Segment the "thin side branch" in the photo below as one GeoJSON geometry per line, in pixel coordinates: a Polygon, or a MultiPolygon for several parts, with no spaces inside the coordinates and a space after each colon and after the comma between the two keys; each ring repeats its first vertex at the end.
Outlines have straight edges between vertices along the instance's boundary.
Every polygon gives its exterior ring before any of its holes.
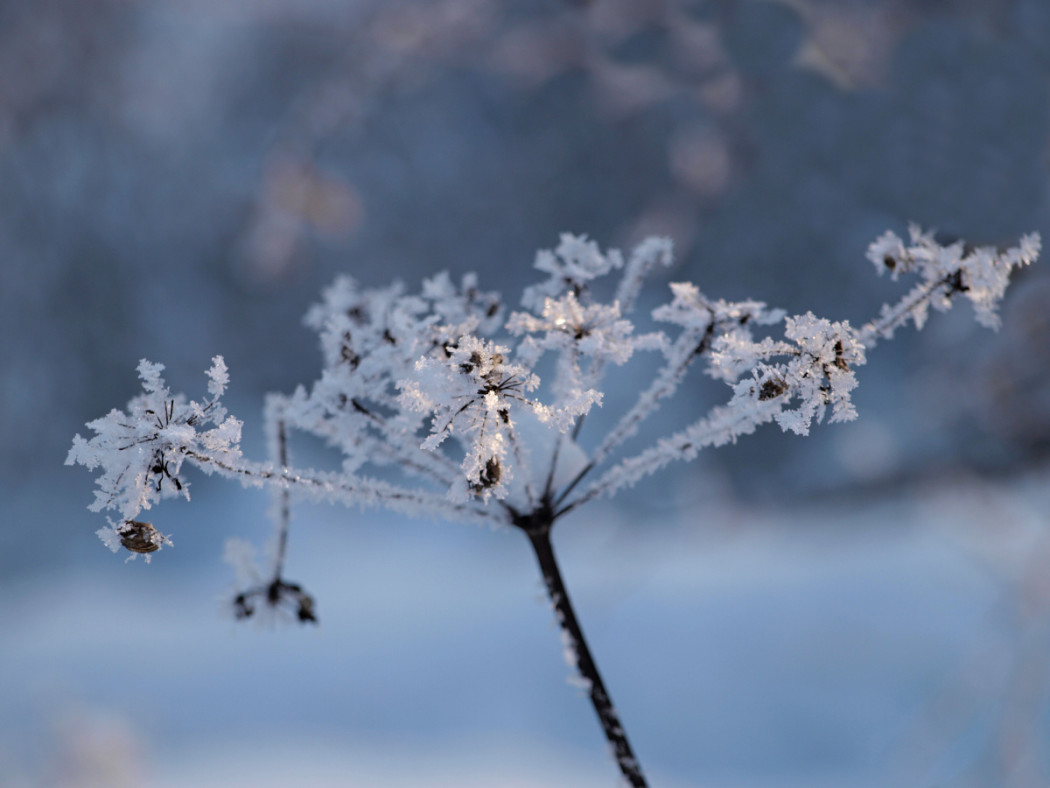
{"type": "Polygon", "coordinates": [[[695,332],[687,331],[678,338],[668,354],[668,362],[658,374],[651,385],[640,394],[635,404],[621,418],[594,452],[591,458],[566,486],[555,500],[559,506],[589,473],[604,461],[613,450],[636,433],[640,423],[657,410],[659,401],[672,395],[676,391],[691,363],[709,348],[715,325],[713,321],[699,339],[695,332]]]}
{"type": "Polygon", "coordinates": [[[283,468],[265,464],[243,462],[235,465],[194,450],[188,450],[183,456],[206,472],[217,471],[250,486],[274,484],[290,489],[295,489],[316,500],[362,506],[377,506],[415,516],[423,514],[493,524],[506,524],[504,520],[473,502],[459,503],[429,491],[402,487],[377,480],[345,474],[283,468]]]}

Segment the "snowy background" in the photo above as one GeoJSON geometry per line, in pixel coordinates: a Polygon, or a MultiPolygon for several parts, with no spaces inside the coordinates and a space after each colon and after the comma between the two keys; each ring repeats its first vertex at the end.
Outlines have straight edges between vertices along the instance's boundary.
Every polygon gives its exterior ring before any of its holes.
{"type": "MultiPolygon", "coordinates": [[[[1050,237],[1050,6],[1041,0],[582,2],[240,0],[8,2],[0,2],[0,635],[0,786],[612,786],[617,776],[586,698],[572,687],[533,561],[520,535],[312,506],[297,506],[288,574],[317,595],[321,628],[237,626],[222,613],[233,579],[220,557],[228,535],[265,541],[267,496],[196,476],[192,504],[169,502],[153,514],[176,548],[127,566],[96,540],[89,473],[61,465],[75,431],[138,392],[134,367],[142,356],[166,364],[171,385],[199,397],[210,357],[221,352],[232,370],[228,406],[245,421],[246,450],[261,457],[262,395],[314,378],[321,358],[300,317],[338,271],[371,284],[474,269],[512,302],[533,277],[532,256],[570,230],[622,248],[655,231],[674,237],[679,261],[664,281],[691,279],[712,297],[747,298],[860,324],[902,288],[875,276],[863,250],[881,231],[914,221],[978,243],[1005,244],[1034,229],[1050,237]]],[[[1050,271],[1040,262],[1008,294],[998,335],[976,327],[964,306],[879,348],[859,374],[859,421],[799,438],[772,429],[637,487],[628,498],[583,508],[554,533],[565,575],[610,689],[653,786],[1042,786],[1050,782],[1050,589],[1045,568],[1050,558],[1050,271]]],[[[653,422],[656,435],[719,401],[719,389],[703,385],[653,422]]]]}

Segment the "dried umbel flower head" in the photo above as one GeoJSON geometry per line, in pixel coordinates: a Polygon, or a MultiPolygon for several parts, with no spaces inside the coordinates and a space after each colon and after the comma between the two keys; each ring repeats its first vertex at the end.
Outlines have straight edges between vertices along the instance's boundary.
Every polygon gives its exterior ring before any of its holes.
{"type": "Polygon", "coordinates": [[[300,623],[317,623],[316,606],[315,599],[299,585],[277,578],[267,584],[258,586],[239,593],[235,596],[233,604],[235,618],[240,619],[252,618],[257,611],[257,607],[260,602],[265,606],[275,610],[282,609],[291,612],[300,623]]]}

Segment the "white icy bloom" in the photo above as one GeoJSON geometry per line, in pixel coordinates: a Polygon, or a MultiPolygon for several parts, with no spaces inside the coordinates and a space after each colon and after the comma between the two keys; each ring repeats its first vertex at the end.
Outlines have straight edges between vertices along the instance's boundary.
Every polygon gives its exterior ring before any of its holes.
{"type": "Polygon", "coordinates": [[[209,379],[208,389],[213,401],[217,401],[224,393],[229,381],[228,369],[222,357],[218,356],[213,358],[213,365],[207,370],[206,374],[209,379]]]}
{"type": "Polygon", "coordinates": [[[456,436],[466,449],[462,465],[466,486],[454,486],[450,493],[459,498],[469,491],[487,500],[492,495],[503,498],[507,493],[506,482],[513,476],[506,458],[515,441],[513,413],[519,409],[530,411],[541,423],[554,423],[563,430],[571,426],[573,419],[592,404],[584,400],[553,408],[526,395],[538,387],[539,380],[526,365],[507,362],[508,348],[468,334],[445,348],[442,354],[423,357],[417,361],[413,377],[399,382],[401,408],[427,415],[431,420],[430,434],[421,447],[429,451],[435,451],[447,437],[456,436]]]}
{"type": "Polygon", "coordinates": [[[857,417],[849,395],[857,383],[853,369],[865,363],[865,353],[856,331],[845,322],[833,322],[808,314],[787,318],[785,325],[785,341],[776,341],[768,337],[759,342],[753,342],[735,334],[725,334],[714,341],[711,362],[712,369],[734,386],[729,408],[749,403],[777,400],[782,409],[773,417],[782,428],[806,435],[813,420],[821,422],[829,405],[832,410],[831,422],[849,421],[857,417]],[[735,382],[744,370],[750,371],[750,376],[735,382]],[[797,400],[797,407],[788,410],[784,405],[797,400]],[[773,362],[778,357],[788,357],[786,362],[773,362]]]}
{"type": "Polygon", "coordinates": [[[600,403],[601,395],[594,387],[601,375],[606,361],[621,365],[628,361],[636,349],[662,348],[665,339],[661,334],[633,335],[633,323],[621,317],[618,304],[581,304],[575,293],[570,292],[557,299],[546,298],[541,316],[518,312],[512,314],[506,327],[512,335],[528,334],[519,345],[519,355],[526,363],[535,364],[546,351],[558,353],[557,370],[553,390],[562,407],[573,403],[570,408],[581,414],[593,403],[600,403]],[[583,357],[590,361],[586,372],[580,367],[583,357]]]}
{"type": "Polygon", "coordinates": [[[479,290],[477,274],[470,273],[464,274],[458,287],[452,281],[447,272],[441,272],[435,276],[424,280],[421,296],[431,304],[434,314],[439,316],[442,324],[453,326],[474,325],[476,332],[482,335],[490,335],[498,331],[502,323],[502,303],[498,292],[479,290]]]}
{"type": "Polygon", "coordinates": [[[703,448],[734,443],[739,437],[753,433],[758,426],[773,420],[784,430],[806,435],[812,422],[822,420],[829,405],[833,411],[829,422],[847,421],[857,417],[849,395],[857,383],[852,368],[865,362],[865,354],[856,332],[846,322],[834,323],[808,314],[786,319],[785,341],[764,340],[750,343],[737,336],[728,335],[716,340],[714,354],[732,354],[739,360],[729,365],[737,367],[746,356],[751,373],[732,384],[733,395],[726,405],[714,407],[706,417],[674,435],[659,440],[650,448],[613,466],[576,501],[581,503],[600,495],[611,495],[675,461],[691,461],[703,448]],[[780,356],[788,360],[775,363],[780,356]]]}
{"type": "Polygon", "coordinates": [[[537,253],[534,267],[550,275],[546,282],[526,288],[522,298],[522,306],[540,313],[546,298],[556,298],[566,292],[572,292],[579,296],[591,281],[623,267],[624,263],[621,253],[614,249],[603,255],[597,243],[582,236],[563,234],[556,250],[542,250],[537,253]]]}
{"type": "Polygon", "coordinates": [[[854,420],[857,415],[850,396],[857,383],[853,369],[866,363],[865,350],[856,333],[847,322],[831,322],[808,313],[802,316],[787,318],[785,336],[797,346],[796,355],[783,365],[759,366],[757,399],[781,397],[800,400],[797,409],[780,411],[774,418],[783,429],[806,435],[813,420],[822,421],[827,407],[831,408],[830,423],[854,420]]]}
{"type": "Polygon", "coordinates": [[[744,327],[749,324],[766,325],[776,324],[784,318],[785,312],[779,309],[767,309],[765,303],[757,301],[728,302],[722,299],[712,300],[705,297],[694,284],[687,282],[670,283],[673,298],[671,302],[654,310],[653,319],[674,324],[684,328],[698,328],[704,332],[714,325],[721,332],[733,331],[736,326],[744,327]]]}
{"type": "Polygon", "coordinates": [[[476,275],[466,274],[457,288],[446,273],[424,280],[420,295],[406,295],[404,285],[397,283],[385,288],[361,289],[353,279],[343,275],[324,291],[323,302],[310,308],[304,322],[319,332],[325,367],[309,393],[300,388],[290,401],[287,418],[299,428],[322,430],[331,439],[333,430],[357,434],[371,418],[363,405],[367,402],[384,406],[396,396],[395,382],[409,374],[418,357],[437,351],[460,335],[475,331],[490,332],[498,328],[501,310],[498,294],[478,290],[476,275]]]}
{"type": "Polygon", "coordinates": [[[216,356],[208,373],[211,398],[199,403],[171,393],[160,376],[164,366],[141,360],[138,369],[145,392],[130,401],[126,411],[115,410],[87,425],[96,434],[88,441],[77,434],[66,460],[66,465],[81,464],[91,469],[102,468],[91,511],[116,510],[125,522],[132,522],[138,514],[163,498],[177,496],[189,497],[188,483],[179,476],[183,462],[196,452],[234,462],[240,457],[241,422],[226,413],[219,400],[228,379],[222,357],[216,356]]]}
{"type": "MultiPolygon", "coordinates": [[[[391,375],[391,368],[409,364],[418,352],[417,344],[420,340],[420,315],[427,313],[427,303],[421,298],[404,295],[404,286],[398,281],[385,288],[361,289],[349,276],[340,276],[323,294],[323,302],[311,306],[303,322],[319,333],[326,369],[347,369],[355,372],[355,379],[372,383],[391,375]]],[[[437,318],[432,316],[428,322],[433,323],[437,318]]]]}
{"type": "Polygon", "coordinates": [[[974,307],[977,321],[988,328],[998,328],[1001,323],[996,310],[1004,295],[1012,268],[1028,265],[1037,258],[1041,247],[1041,241],[1038,233],[1022,237],[1020,245],[1001,253],[990,247],[979,247],[961,260],[961,288],[974,307]]]}
{"type": "Polygon", "coordinates": [[[895,232],[887,230],[868,246],[866,256],[874,264],[880,276],[888,270],[895,281],[903,267],[907,265],[909,260],[906,248],[901,238],[895,232]]]}
{"type": "Polygon", "coordinates": [[[518,312],[512,314],[506,327],[512,335],[530,334],[542,336],[527,336],[518,349],[522,357],[534,362],[546,351],[570,351],[602,361],[607,360],[619,365],[628,361],[636,349],[653,349],[662,347],[664,340],[661,334],[633,335],[634,325],[630,320],[622,319],[618,302],[610,305],[595,303],[582,305],[575,294],[570,292],[557,299],[545,298],[541,316],[518,312]]]}
{"type": "MultiPolygon", "coordinates": [[[[691,353],[703,353],[714,346],[715,352],[708,356],[707,372],[715,378],[733,382],[762,356],[753,352],[756,348],[752,340],[752,326],[774,325],[784,320],[785,312],[779,309],[767,309],[766,304],[759,301],[728,302],[722,299],[712,300],[705,297],[694,284],[686,282],[677,282],[670,285],[673,297],[671,302],[654,310],[654,319],[680,326],[684,330],[680,343],[691,353]]],[[[673,346],[668,357],[674,357],[676,350],[673,346]]]]}
{"type": "Polygon", "coordinates": [[[870,347],[880,338],[890,338],[896,328],[911,320],[919,329],[924,325],[930,305],[939,311],[948,309],[954,296],[961,293],[972,303],[977,321],[988,328],[999,328],[997,309],[1003,296],[1012,270],[1033,263],[1041,251],[1041,238],[1037,232],[1023,236],[1018,246],[1002,251],[986,246],[968,249],[961,240],[944,247],[935,240],[933,231],[922,231],[917,225],[909,225],[910,243],[906,245],[896,234],[888,231],[869,246],[867,255],[879,272],[889,271],[894,280],[902,273],[915,272],[924,280],[896,304],[884,306],[879,318],[862,329],[863,342],[870,347]]]}

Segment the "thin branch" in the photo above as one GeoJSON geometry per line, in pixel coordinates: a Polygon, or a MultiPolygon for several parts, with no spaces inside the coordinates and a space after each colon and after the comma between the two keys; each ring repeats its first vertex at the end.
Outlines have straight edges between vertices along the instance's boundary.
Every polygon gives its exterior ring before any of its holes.
{"type": "Polygon", "coordinates": [[[695,458],[701,449],[711,445],[718,446],[735,441],[738,437],[753,432],[757,426],[772,420],[782,407],[778,399],[770,399],[745,409],[722,406],[713,409],[710,416],[699,420],[689,427],[661,440],[639,454],[621,461],[611,468],[579,497],[557,510],[554,516],[558,518],[600,495],[610,495],[623,488],[632,485],[675,461],[688,462],[695,458]]]}
{"type": "Polygon", "coordinates": [[[493,524],[506,524],[506,520],[495,516],[493,512],[469,503],[458,503],[429,491],[402,487],[378,480],[341,473],[330,473],[289,468],[276,468],[271,465],[247,462],[235,464],[188,449],[183,456],[206,472],[216,470],[224,474],[241,480],[244,484],[258,486],[274,484],[290,489],[294,487],[317,500],[365,506],[381,506],[413,516],[425,516],[464,517],[472,521],[493,524]]]}
{"type": "MultiPolygon", "coordinates": [[[[274,575],[275,579],[281,576],[286,553],[290,523],[290,489],[285,486],[278,491],[277,511],[278,529],[278,540],[275,558],[275,568],[274,575]]],[[[288,466],[288,458],[286,426],[283,417],[277,420],[276,425],[277,455],[276,459],[278,466],[283,469],[288,466]]]]}
{"type": "Polygon", "coordinates": [[[349,403],[355,412],[362,415],[381,433],[377,436],[369,434],[365,437],[357,436],[352,444],[342,441],[334,418],[330,416],[319,420],[313,424],[295,424],[302,430],[331,441],[343,449],[345,453],[352,454],[347,449],[352,448],[367,456],[373,457],[380,456],[387,458],[406,472],[414,472],[417,476],[437,482],[446,487],[451,486],[460,470],[442,453],[422,449],[417,441],[404,440],[391,428],[388,420],[365,404],[357,397],[351,397],[349,403]]]}
{"type": "Polygon", "coordinates": [[[530,507],[534,507],[539,503],[535,492],[533,488],[533,482],[532,473],[529,465],[525,460],[522,447],[516,431],[512,427],[508,429],[509,442],[510,442],[516,465],[522,475],[522,482],[526,497],[530,507]]]}
{"type": "Polygon", "coordinates": [[[953,293],[951,285],[952,275],[948,275],[917,286],[902,298],[894,307],[885,309],[880,317],[868,322],[860,329],[859,338],[866,347],[873,348],[879,339],[888,338],[893,331],[914,316],[916,309],[925,302],[930,301],[939,288],[946,288],[945,296],[950,298],[953,293]]]}
{"type": "Polygon", "coordinates": [[[657,375],[650,387],[641,393],[635,403],[621,418],[594,452],[591,458],[555,499],[555,504],[560,505],[586,476],[596,467],[618,446],[625,440],[635,434],[640,423],[657,409],[659,401],[673,395],[692,362],[709,348],[714,332],[715,324],[713,320],[700,337],[696,331],[685,331],[676,341],[669,354],[669,361],[657,375]]]}

